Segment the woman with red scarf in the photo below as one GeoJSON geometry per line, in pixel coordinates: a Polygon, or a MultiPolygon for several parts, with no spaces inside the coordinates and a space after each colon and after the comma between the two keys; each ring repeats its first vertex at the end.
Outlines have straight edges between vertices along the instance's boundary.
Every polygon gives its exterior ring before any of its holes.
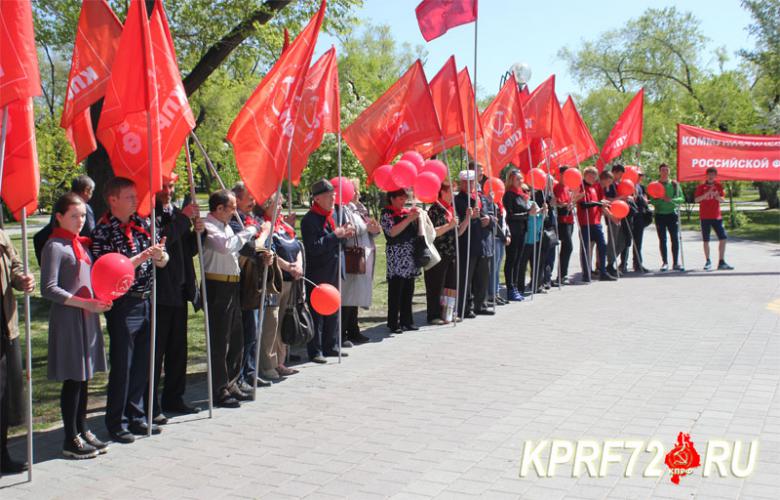
{"type": "Polygon", "coordinates": [[[524,184],[523,174],[519,170],[512,168],[507,174],[505,182],[506,190],[502,201],[506,211],[506,220],[510,235],[510,243],[506,250],[506,257],[504,269],[507,292],[507,299],[511,301],[522,301],[525,284],[520,281],[520,268],[523,255],[524,244],[528,223],[528,218],[531,205],[527,189],[523,190],[524,184]]]}
{"type": "Polygon", "coordinates": [[[41,292],[43,297],[53,302],[50,310],[48,346],[48,379],[62,381],[61,406],[65,437],[63,452],[65,456],[77,459],[92,458],[107,451],[107,445],[96,438],[86,425],[88,382],[96,372],[106,371],[106,360],[99,314],[112,308],[110,303],[94,298],[91,289],[90,273],[92,260],[89,250],[90,239],[78,236],[86,220],[86,208],[82,199],[73,193],[67,193],[58,200],[54,207],[54,229],[42,252],[41,271],[41,292]]]}
{"type": "Polygon", "coordinates": [[[400,333],[405,330],[415,330],[420,329],[413,323],[412,304],[415,278],[420,274],[420,270],[415,264],[414,256],[413,241],[418,232],[418,225],[417,221],[420,211],[420,207],[404,208],[408,195],[404,188],[387,193],[387,206],[382,210],[380,223],[387,240],[386,250],[388,290],[388,303],[387,326],[392,333],[400,333]]]}
{"type": "MultiPolygon", "coordinates": [[[[456,249],[456,238],[453,230],[458,224],[458,220],[454,212],[452,190],[448,180],[444,180],[441,184],[437,199],[428,210],[428,215],[435,228],[436,236],[433,243],[439,253],[441,258],[440,262],[425,271],[426,300],[427,304],[427,322],[436,326],[448,323],[445,304],[449,301],[454,315],[455,299],[455,293],[457,286],[456,249]]],[[[458,235],[467,229],[468,219],[459,225],[458,235]]]]}

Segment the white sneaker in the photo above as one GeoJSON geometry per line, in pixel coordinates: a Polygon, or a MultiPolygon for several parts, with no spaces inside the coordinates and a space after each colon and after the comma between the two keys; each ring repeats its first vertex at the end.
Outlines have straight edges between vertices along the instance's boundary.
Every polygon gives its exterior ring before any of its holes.
{"type": "Polygon", "coordinates": [[[660,268],[660,272],[664,272],[668,271],[668,264],[664,263],[660,268]]]}

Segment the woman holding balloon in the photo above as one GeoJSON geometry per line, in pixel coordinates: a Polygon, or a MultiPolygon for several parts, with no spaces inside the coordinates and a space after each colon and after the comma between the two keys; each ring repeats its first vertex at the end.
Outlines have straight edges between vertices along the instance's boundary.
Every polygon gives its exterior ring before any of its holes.
{"type": "Polygon", "coordinates": [[[82,199],[73,193],[67,193],[59,198],[54,207],[54,229],[42,252],[41,269],[41,291],[44,298],[52,301],[49,319],[48,358],[48,379],[62,381],[61,406],[65,437],[63,452],[65,456],[77,459],[92,458],[107,451],[107,445],[99,440],[87,427],[86,418],[88,382],[96,372],[106,371],[106,361],[103,337],[98,314],[111,309],[110,302],[93,297],[90,273],[92,262],[89,250],[90,238],[78,236],[86,220],[86,207],[82,199]]]}

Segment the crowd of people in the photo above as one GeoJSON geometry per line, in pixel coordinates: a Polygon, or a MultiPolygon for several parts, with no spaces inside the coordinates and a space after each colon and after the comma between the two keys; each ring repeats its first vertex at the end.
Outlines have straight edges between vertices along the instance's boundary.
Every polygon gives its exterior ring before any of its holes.
{"type": "MultiPolygon", "coordinates": [[[[569,270],[570,257],[579,246],[581,281],[613,281],[631,265],[635,273],[649,272],[642,260],[642,234],[654,219],[658,233],[663,272],[668,270],[667,238],[671,241],[672,270],[681,270],[679,212],[683,197],[680,185],[669,178],[669,167],[661,164],[659,181],[666,191],[662,198],[649,198],[641,179],[632,194],[621,194],[615,189],[626,169],[618,164],[601,173],[592,167],[584,168],[582,186],[575,191],[552,181],[541,190],[528,186],[521,171],[510,167],[505,176],[505,194],[497,198],[476,164],[459,173],[457,194],[448,180],[442,181],[436,201],[423,209],[406,189],[389,192],[377,221],[360,200],[360,180],[350,179],[357,193],[351,202],[337,206],[334,186],[323,178],[310,187],[310,205],[297,230],[295,214],[282,210],[285,201],[280,194],[258,203],[243,183],[209,194],[207,217],[192,200],[174,205],[177,175],[171,174],[155,197],[156,232],[151,231],[151,218],[138,216],[138,195],[134,181],[116,176],[102,187],[108,210],[96,220],[89,205],[95,182],[83,175],[74,180],[71,192],[62,195],[54,205],[51,223],[36,236],[42,297],[51,301],[48,344],[48,378],[62,383],[61,400],[65,456],[79,459],[95,457],[109,449],[86,424],[88,384],[96,373],[109,370],[104,424],[113,442],[132,443],[136,435],[159,434],[169,415],[193,414],[201,410],[186,401],[188,308],[208,306],[212,397],[216,407],[235,408],[253,398],[254,390],[298,373],[286,364],[299,361],[283,338],[290,314],[304,314],[310,321],[293,320],[292,327],[310,328],[306,350],[310,362],[326,363],[328,357],[347,357],[346,349],[370,340],[361,332],[358,313],[372,304],[378,235],[382,232],[386,241],[387,327],[392,334],[417,329],[412,306],[416,280],[424,272],[427,324],[441,325],[495,313],[495,308],[575,281],[569,270]],[[111,302],[94,297],[89,269],[101,255],[118,252],[127,257],[135,268],[135,279],[123,296],[111,302]],[[311,290],[324,283],[341,288],[341,314],[324,315],[311,305],[311,290]],[[147,409],[151,333],[153,273],[157,293],[153,409],[147,409]],[[629,216],[616,218],[609,206],[620,198],[630,206],[629,216]],[[195,258],[202,258],[206,302],[196,278],[195,258]],[[100,314],[104,315],[110,345],[107,362],[100,314]]],[[[23,417],[21,362],[16,304],[12,289],[32,293],[36,280],[23,267],[7,235],[0,230],[0,283],[3,301],[0,342],[0,439],[2,472],[21,472],[27,465],[10,459],[6,431],[23,417]]],[[[708,244],[712,228],[720,241],[718,269],[732,269],[724,260],[726,235],[719,212],[724,192],[711,168],[697,191],[707,271],[712,268],[708,244]]]]}

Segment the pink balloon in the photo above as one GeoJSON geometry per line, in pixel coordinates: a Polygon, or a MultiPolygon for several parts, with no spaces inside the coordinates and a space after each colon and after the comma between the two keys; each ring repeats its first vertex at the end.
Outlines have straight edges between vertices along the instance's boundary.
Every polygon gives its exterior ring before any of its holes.
{"type": "Polygon", "coordinates": [[[417,173],[421,172],[425,161],[423,157],[419,152],[415,151],[406,151],[401,157],[399,161],[407,161],[411,163],[415,166],[417,173]]]}
{"type": "Polygon", "coordinates": [[[574,168],[569,168],[563,172],[562,176],[562,180],[565,186],[574,191],[578,190],[582,183],[582,175],[578,169],[574,168]]]}
{"type": "Polygon", "coordinates": [[[374,182],[379,189],[388,192],[394,191],[400,188],[392,180],[392,165],[383,165],[374,170],[373,177],[374,182]]]}
{"type": "Polygon", "coordinates": [[[335,177],[329,181],[334,187],[336,197],[335,204],[340,205],[349,204],[353,200],[355,193],[354,184],[348,179],[344,177],[335,177]],[[340,199],[339,194],[341,190],[343,201],[340,199]]]}
{"type": "Polygon", "coordinates": [[[500,201],[505,193],[505,186],[503,182],[499,178],[495,177],[490,177],[486,182],[484,190],[494,201],[499,200],[500,201]]]}
{"type": "Polygon", "coordinates": [[[434,172],[428,171],[418,175],[414,183],[414,191],[417,198],[424,203],[431,203],[437,200],[441,184],[441,182],[434,172]]]}
{"type": "Polygon", "coordinates": [[[639,171],[638,167],[629,165],[630,166],[625,166],[625,171],[621,179],[622,180],[629,180],[636,185],[639,179],[639,171]]]}
{"type": "Polygon", "coordinates": [[[432,172],[436,175],[440,182],[443,182],[448,176],[448,169],[445,163],[439,160],[427,160],[423,165],[421,172],[432,172]]]}
{"type": "Polygon", "coordinates": [[[546,184],[548,177],[546,173],[541,169],[537,167],[530,170],[529,180],[530,178],[530,184],[535,190],[539,190],[544,188],[546,184]]]}
{"type": "Polygon", "coordinates": [[[310,297],[311,304],[315,311],[324,316],[328,316],[338,311],[341,304],[341,297],[337,288],[329,284],[325,283],[316,286],[312,291],[310,297]]]}
{"type": "Polygon", "coordinates": [[[91,270],[91,279],[93,292],[95,297],[101,300],[108,301],[112,301],[124,295],[134,283],[135,279],[135,269],[129,258],[119,253],[109,253],[101,256],[94,263],[91,270]]]}
{"type": "Polygon", "coordinates": [[[413,163],[405,160],[399,160],[393,167],[391,173],[391,179],[399,189],[403,189],[411,187],[413,185],[417,175],[417,169],[413,163]]]}

